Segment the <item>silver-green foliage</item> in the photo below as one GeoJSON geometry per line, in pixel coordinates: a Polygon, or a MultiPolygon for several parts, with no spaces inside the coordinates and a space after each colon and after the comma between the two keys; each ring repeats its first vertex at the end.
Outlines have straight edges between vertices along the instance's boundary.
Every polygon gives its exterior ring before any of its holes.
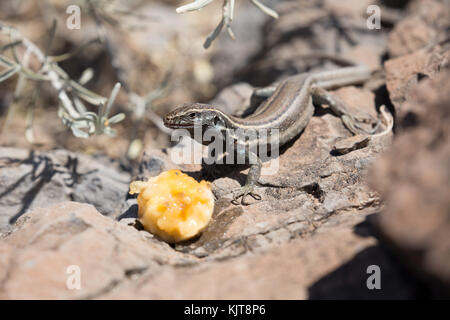
{"type": "Polygon", "coordinates": [[[64,125],[68,127],[76,137],[85,138],[95,134],[100,134],[115,135],[115,130],[110,126],[123,120],[126,116],[122,113],[117,114],[110,117],[110,112],[113,104],[121,87],[120,83],[116,83],[108,99],[87,89],[83,86],[92,76],[91,70],[85,71],[79,81],[72,80],[64,70],[60,68],[57,62],[61,60],[59,57],[51,57],[43,53],[33,42],[22,36],[18,30],[0,23],[0,32],[8,37],[10,41],[5,45],[0,48],[0,65],[5,68],[0,74],[0,82],[4,81],[17,74],[19,74],[14,95],[18,98],[21,94],[24,86],[25,80],[30,80],[49,83],[55,90],[59,100],[58,115],[61,119],[64,125]],[[38,71],[34,71],[29,68],[29,62],[32,55],[40,63],[40,67],[38,71]],[[93,105],[97,107],[97,112],[88,111],[85,103],[93,105]],[[25,49],[24,54],[19,55],[17,47],[22,45],[25,49]],[[13,59],[10,59],[2,53],[11,50],[13,59]]]}
{"type": "MultiPolygon", "coordinates": [[[[217,37],[225,26],[229,35],[233,39],[235,38],[234,34],[231,28],[231,24],[234,18],[234,14],[235,0],[224,0],[222,16],[223,16],[219,24],[208,36],[204,44],[205,49],[209,48],[212,43],[217,37]]],[[[177,13],[182,13],[199,10],[215,0],[194,0],[193,2],[175,9],[177,13]]],[[[261,3],[259,0],[250,0],[255,6],[268,15],[276,19],[278,18],[278,13],[270,8],[261,3]]]]}

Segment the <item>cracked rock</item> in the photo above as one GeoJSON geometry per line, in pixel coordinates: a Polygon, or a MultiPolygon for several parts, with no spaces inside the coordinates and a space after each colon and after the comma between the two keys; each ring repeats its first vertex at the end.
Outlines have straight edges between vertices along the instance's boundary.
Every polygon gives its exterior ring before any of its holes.
{"type": "Polygon", "coordinates": [[[3,238],[0,244],[0,299],[67,299],[94,298],[104,295],[122,282],[144,272],[149,275],[159,271],[164,266],[174,265],[188,259],[170,248],[167,244],[155,240],[146,232],[141,232],[132,227],[115,221],[102,215],[91,205],[67,202],[45,208],[33,210],[19,218],[11,233],[3,238]],[[67,285],[71,275],[79,271],[80,278],[80,290],[72,290],[67,285]]]}
{"type": "Polygon", "coordinates": [[[130,175],[119,170],[117,163],[111,160],[77,154],[62,149],[45,152],[36,152],[23,149],[1,147],[0,152],[0,205],[1,209],[0,216],[0,234],[7,231],[18,218],[27,211],[35,208],[44,207],[64,201],[72,200],[92,204],[103,214],[113,216],[119,214],[122,204],[126,197],[130,180],[130,175]]]}
{"type": "Polygon", "coordinates": [[[378,220],[380,231],[384,239],[410,270],[414,271],[418,278],[425,282],[436,297],[450,297],[450,155],[450,84],[448,80],[450,76],[450,68],[448,67],[433,79],[425,79],[415,87],[405,103],[408,110],[415,110],[417,121],[415,126],[405,125],[399,127],[400,133],[389,152],[381,158],[374,168],[372,174],[372,183],[386,200],[386,207],[380,215],[378,220]]]}

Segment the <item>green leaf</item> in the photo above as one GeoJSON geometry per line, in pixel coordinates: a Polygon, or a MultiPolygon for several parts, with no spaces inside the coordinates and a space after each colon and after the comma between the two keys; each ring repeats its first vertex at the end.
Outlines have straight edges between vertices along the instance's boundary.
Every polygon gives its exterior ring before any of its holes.
{"type": "Polygon", "coordinates": [[[93,77],[94,76],[94,72],[92,68],[86,68],[88,69],[84,70],[78,82],[82,85],[84,85],[90,81],[93,77]]]}
{"type": "Polygon", "coordinates": [[[0,52],[2,52],[8,49],[18,45],[22,44],[22,40],[16,40],[18,41],[14,41],[0,47],[0,52]]]}
{"type": "Polygon", "coordinates": [[[105,103],[107,99],[85,88],[76,82],[72,80],[69,81],[71,87],[77,92],[78,96],[89,103],[93,104],[94,105],[100,105],[105,103]]]}
{"type": "Polygon", "coordinates": [[[258,0],[251,0],[254,5],[256,6],[262,11],[266,14],[276,19],[280,18],[279,17],[278,13],[272,9],[259,2],[258,0]]]}
{"type": "Polygon", "coordinates": [[[110,125],[118,123],[124,120],[126,116],[125,115],[124,113],[121,113],[117,114],[108,119],[108,121],[110,125]]]}
{"type": "Polygon", "coordinates": [[[89,134],[81,130],[76,127],[72,126],[71,128],[72,132],[75,137],[82,138],[86,139],[89,138],[89,134]]]}
{"type": "Polygon", "coordinates": [[[100,115],[107,117],[108,117],[110,110],[116,98],[121,87],[121,83],[117,82],[114,87],[109,98],[105,109],[105,113],[100,115]]]}
{"type": "Polygon", "coordinates": [[[110,136],[115,136],[117,132],[115,131],[117,130],[110,128],[112,127],[105,127],[103,132],[107,135],[110,136]]]}
{"type": "Polygon", "coordinates": [[[20,71],[20,67],[19,64],[8,69],[1,73],[0,74],[0,82],[4,81],[11,77],[20,71]]]}
{"type": "Polygon", "coordinates": [[[33,133],[33,108],[29,108],[27,112],[26,123],[26,127],[25,136],[27,141],[32,144],[35,144],[34,134],[33,133]]]}
{"type": "Polygon", "coordinates": [[[7,67],[11,67],[15,65],[17,65],[11,61],[7,58],[3,56],[0,55],[0,64],[2,64],[2,65],[7,67]]]}
{"type": "Polygon", "coordinates": [[[87,108],[85,106],[82,101],[75,96],[73,99],[74,105],[77,111],[81,114],[83,114],[87,112],[87,108]]]}
{"type": "Polygon", "coordinates": [[[211,46],[212,42],[216,39],[222,30],[225,22],[224,18],[222,18],[222,19],[218,25],[207,37],[203,45],[204,48],[207,49],[211,46]]]}
{"type": "Polygon", "coordinates": [[[22,67],[22,72],[20,73],[30,79],[40,81],[48,81],[49,79],[50,78],[46,77],[27,68],[22,67]]]}

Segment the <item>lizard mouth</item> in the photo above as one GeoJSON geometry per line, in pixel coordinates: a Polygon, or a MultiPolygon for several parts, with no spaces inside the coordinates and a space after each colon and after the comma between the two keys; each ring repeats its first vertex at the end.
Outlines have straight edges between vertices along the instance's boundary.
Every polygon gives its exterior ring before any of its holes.
{"type": "Polygon", "coordinates": [[[168,122],[164,122],[164,124],[165,126],[173,129],[182,128],[190,128],[194,126],[191,124],[172,123],[168,122]]]}

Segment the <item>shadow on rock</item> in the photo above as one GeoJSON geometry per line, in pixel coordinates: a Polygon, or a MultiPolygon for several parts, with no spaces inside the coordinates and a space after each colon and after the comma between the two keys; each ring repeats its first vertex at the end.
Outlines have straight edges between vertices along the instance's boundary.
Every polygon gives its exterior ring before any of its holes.
{"type": "Polygon", "coordinates": [[[410,299],[419,298],[419,292],[421,292],[423,297],[423,288],[402,269],[393,258],[389,256],[381,245],[374,245],[363,250],[357,254],[349,261],[321,279],[308,288],[309,296],[310,299],[410,299]],[[375,274],[373,271],[368,271],[368,267],[373,265],[378,266],[380,271],[380,289],[368,289],[368,282],[371,282],[370,277],[375,274]]]}

